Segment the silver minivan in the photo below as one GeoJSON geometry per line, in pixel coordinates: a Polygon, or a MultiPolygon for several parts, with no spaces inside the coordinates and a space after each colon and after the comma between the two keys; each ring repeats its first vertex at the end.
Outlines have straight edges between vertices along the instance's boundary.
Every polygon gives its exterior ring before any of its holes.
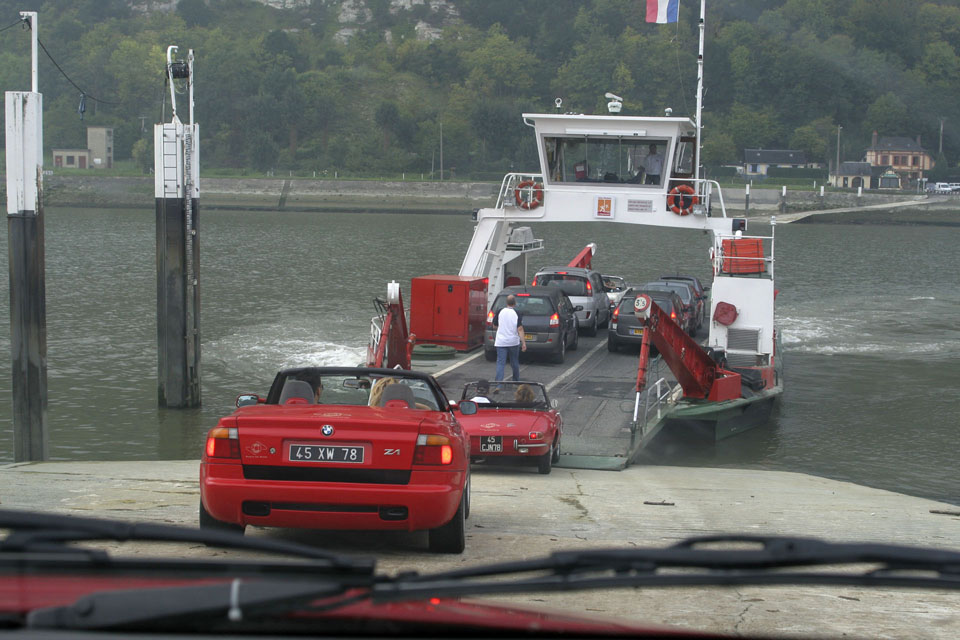
{"type": "Polygon", "coordinates": [[[609,299],[604,290],[602,278],[600,272],[578,267],[547,267],[539,269],[532,284],[536,286],[558,286],[569,298],[572,304],[583,308],[577,312],[580,328],[587,336],[595,336],[599,328],[607,325],[611,314],[609,299]]]}

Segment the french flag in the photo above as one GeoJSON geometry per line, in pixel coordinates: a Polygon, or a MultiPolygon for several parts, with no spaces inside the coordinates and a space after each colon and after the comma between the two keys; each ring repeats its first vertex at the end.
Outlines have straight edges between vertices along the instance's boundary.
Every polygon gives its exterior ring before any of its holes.
{"type": "Polygon", "coordinates": [[[678,14],[679,0],[647,0],[646,22],[651,23],[673,23],[678,21],[678,14]]]}

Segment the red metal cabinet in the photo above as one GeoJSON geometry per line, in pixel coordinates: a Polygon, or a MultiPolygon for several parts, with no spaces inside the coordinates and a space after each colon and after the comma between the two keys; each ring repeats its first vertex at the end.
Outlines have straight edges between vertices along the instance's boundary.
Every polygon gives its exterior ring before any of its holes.
{"type": "Polygon", "coordinates": [[[428,343],[452,346],[460,351],[467,351],[482,345],[484,336],[486,309],[487,281],[483,278],[443,275],[428,275],[411,279],[410,331],[416,335],[417,343],[428,343]]]}

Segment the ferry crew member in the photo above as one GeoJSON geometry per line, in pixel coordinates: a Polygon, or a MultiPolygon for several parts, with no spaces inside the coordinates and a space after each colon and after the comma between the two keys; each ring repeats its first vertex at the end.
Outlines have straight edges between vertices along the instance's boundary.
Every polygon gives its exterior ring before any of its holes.
{"type": "Polygon", "coordinates": [[[664,159],[662,155],[658,153],[657,144],[650,144],[648,154],[643,161],[643,165],[646,175],[645,184],[652,185],[659,185],[663,166],[664,159]]]}
{"type": "Polygon", "coordinates": [[[509,357],[514,381],[520,381],[519,360],[519,351],[526,351],[525,335],[522,325],[522,316],[515,310],[516,300],[515,295],[507,295],[506,306],[493,318],[493,325],[497,327],[497,331],[494,345],[497,351],[497,360],[495,381],[501,381],[504,377],[506,361],[509,357]]]}

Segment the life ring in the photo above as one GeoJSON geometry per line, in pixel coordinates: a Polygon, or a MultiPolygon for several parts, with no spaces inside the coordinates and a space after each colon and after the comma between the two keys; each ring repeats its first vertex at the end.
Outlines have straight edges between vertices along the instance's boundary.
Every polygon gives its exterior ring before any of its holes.
{"type": "Polygon", "coordinates": [[[543,203],[543,185],[535,182],[534,180],[526,180],[519,183],[515,189],[514,195],[517,206],[525,210],[533,209],[539,206],[543,203]],[[532,197],[528,200],[523,197],[522,190],[532,188],[532,197]]]}
{"type": "Polygon", "coordinates": [[[667,200],[667,206],[676,214],[682,216],[690,214],[693,206],[700,202],[693,187],[684,183],[676,186],[670,190],[667,200]]]}

